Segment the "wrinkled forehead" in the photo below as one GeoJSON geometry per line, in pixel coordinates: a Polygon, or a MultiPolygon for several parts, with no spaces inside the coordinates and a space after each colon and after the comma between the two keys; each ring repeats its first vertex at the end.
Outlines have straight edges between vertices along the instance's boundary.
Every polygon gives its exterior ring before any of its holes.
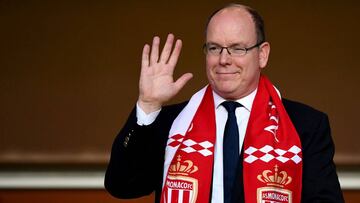
{"type": "Polygon", "coordinates": [[[242,42],[246,43],[246,41],[252,41],[251,42],[256,40],[256,34],[255,25],[253,21],[251,16],[247,10],[241,7],[228,7],[230,8],[225,8],[219,11],[211,18],[207,27],[206,37],[206,41],[223,41],[225,43],[229,41],[235,41],[242,42]]]}

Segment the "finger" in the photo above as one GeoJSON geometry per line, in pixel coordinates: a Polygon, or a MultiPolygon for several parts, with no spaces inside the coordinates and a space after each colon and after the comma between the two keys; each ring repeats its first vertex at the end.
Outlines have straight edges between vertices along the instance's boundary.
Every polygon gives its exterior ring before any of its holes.
{"type": "Polygon", "coordinates": [[[167,63],[170,55],[173,44],[174,39],[174,35],[172,34],[168,34],[167,39],[161,54],[160,61],[164,63],[167,63]]]}
{"type": "Polygon", "coordinates": [[[175,83],[175,87],[177,91],[177,92],[181,90],[184,86],[193,76],[193,74],[191,73],[187,73],[183,75],[179,78],[177,80],[175,83]]]}
{"type": "Polygon", "coordinates": [[[150,56],[150,66],[158,62],[159,56],[159,50],[160,38],[157,36],[156,35],[153,39],[151,51],[150,56]]]}
{"type": "Polygon", "coordinates": [[[145,44],[143,48],[142,56],[142,60],[141,67],[144,68],[148,67],[149,65],[149,58],[150,46],[147,44],[145,44]]]}
{"type": "Polygon", "coordinates": [[[176,67],[175,66],[177,62],[181,51],[182,45],[182,41],[178,39],[175,44],[174,50],[173,51],[170,57],[168,64],[172,66],[172,67],[176,67]]]}

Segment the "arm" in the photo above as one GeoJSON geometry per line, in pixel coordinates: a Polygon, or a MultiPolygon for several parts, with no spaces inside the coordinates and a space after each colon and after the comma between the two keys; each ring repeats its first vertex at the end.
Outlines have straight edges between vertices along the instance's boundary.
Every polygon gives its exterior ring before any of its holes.
{"type": "Polygon", "coordinates": [[[136,113],[135,108],[131,113],[126,123],[114,141],[111,153],[111,157],[108,166],[105,177],[105,186],[108,192],[114,196],[120,198],[135,198],[150,194],[156,187],[160,178],[160,173],[162,166],[160,153],[161,149],[161,142],[160,137],[155,135],[156,126],[156,122],[147,126],[141,126],[137,124],[136,113]]]}
{"type": "Polygon", "coordinates": [[[335,165],[333,161],[334,151],[334,144],[331,137],[330,128],[328,118],[325,114],[321,114],[320,120],[314,126],[313,132],[306,135],[308,139],[304,139],[303,146],[304,151],[303,152],[304,161],[303,170],[303,187],[302,202],[329,202],[340,203],[344,202],[336,171],[335,165]]]}
{"type": "MultiPolygon", "coordinates": [[[[134,109],[131,113],[125,125],[113,142],[110,161],[105,176],[105,188],[114,196],[120,198],[134,198],[147,195],[161,187],[161,182],[163,162],[166,141],[169,127],[172,121],[166,115],[164,119],[159,118],[163,114],[167,115],[166,110],[161,110],[160,114],[152,124],[148,125],[137,125],[136,110],[134,109]]],[[[164,103],[173,98],[193,75],[188,72],[174,82],[173,77],[173,72],[181,50],[182,42],[178,39],[172,52],[174,36],[169,34],[160,57],[159,56],[159,45],[160,41],[159,37],[154,37],[150,54],[150,46],[146,44],[143,48],[140,78],[139,83],[139,92],[138,105],[147,114],[161,109],[164,103]]]]}
{"type": "Polygon", "coordinates": [[[161,111],[154,122],[147,126],[142,126],[137,124],[136,112],[134,108],[123,128],[115,139],[112,149],[111,156],[105,176],[105,187],[109,193],[118,198],[135,198],[150,194],[154,189],[157,193],[156,198],[161,191],[165,148],[169,131],[173,121],[188,102],[169,106],[165,106],[161,111]]]}

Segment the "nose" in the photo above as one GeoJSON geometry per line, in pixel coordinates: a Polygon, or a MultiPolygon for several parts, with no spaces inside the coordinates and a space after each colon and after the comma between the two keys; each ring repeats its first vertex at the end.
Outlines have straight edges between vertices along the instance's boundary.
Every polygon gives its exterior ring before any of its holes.
{"type": "Polygon", "coordinates": [[[222,49],[220,53],[219,59],[219,63],[222,65],[227,65],[231,64],[231,56],[228,50],[225,48],[227,50],[222,49]]]}

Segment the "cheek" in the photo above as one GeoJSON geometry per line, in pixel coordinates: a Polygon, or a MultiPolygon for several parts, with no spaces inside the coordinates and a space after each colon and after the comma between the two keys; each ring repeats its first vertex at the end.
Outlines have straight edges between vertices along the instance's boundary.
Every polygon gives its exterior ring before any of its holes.
{"type": "Polygon", "coordinates": [[[209,64],[206,64],[206,75],[209,83],[210,81],[210,84],[213,80],[212,68],[211,67],[209,64]]]}
{"type": "Polygon", "coordinates": [[[206,64],[212,66],[217,65],[219,62],[219,58],[218,57],[210,56],[207,55],[206,58],[206,64]]]}
{"type": "Polygon", "coordinates": [[[217,64],[216,60],[215,60],[211,57],[207,57],[206,60],[206,71],[208,74],[215,68],[217,64]]]}
{"type": "Polygon", "coordinates": [[[257,60],[253,58],[246,60],[239,60],[235,62],[237,67],[240,68],[244,76],[248,76],[252,75],[256,73],[261,70],[260,69],[259,64],[257,60]]]}

